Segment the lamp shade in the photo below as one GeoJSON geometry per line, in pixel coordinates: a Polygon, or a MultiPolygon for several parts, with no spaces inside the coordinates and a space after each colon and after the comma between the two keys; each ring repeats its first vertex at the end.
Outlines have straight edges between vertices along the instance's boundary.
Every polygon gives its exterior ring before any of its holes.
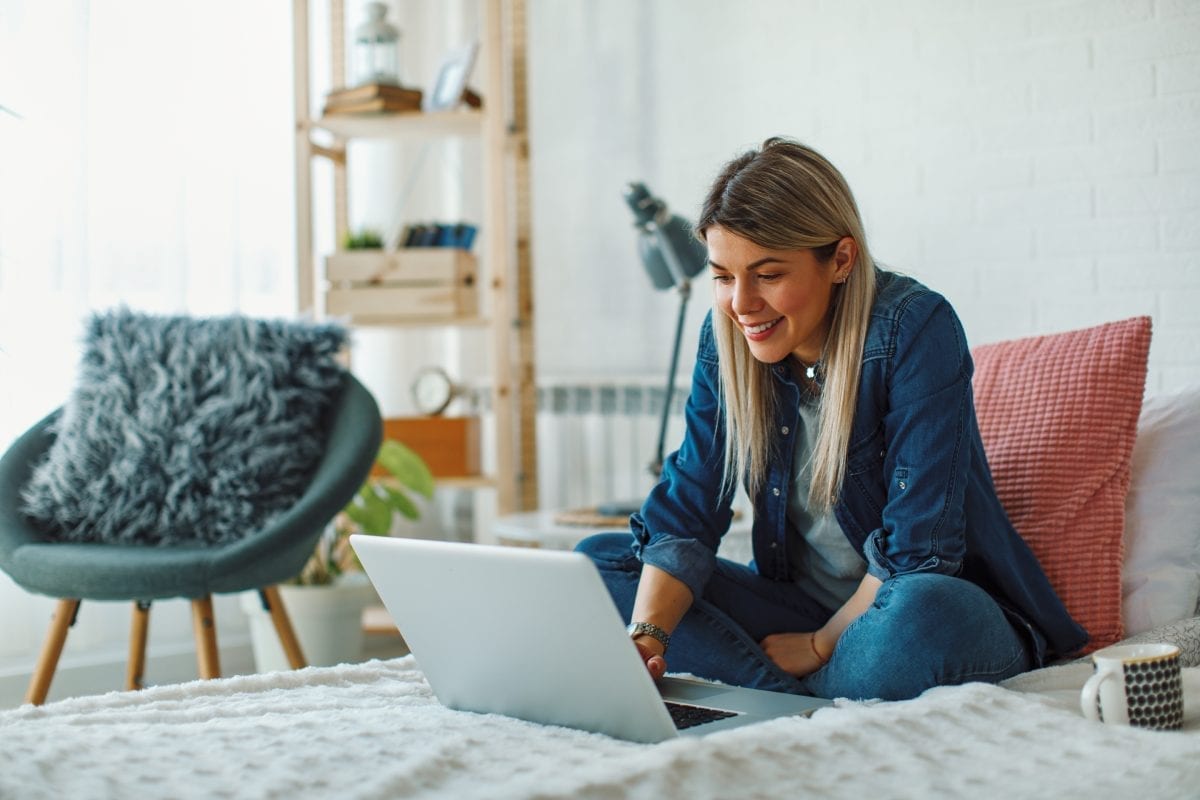
{"type": "Polygon", "coordinates": [[[664,258],[660,248],[654,237],[650,235],[643,235],[638,237],[638,250],[642,263],[656,290],[663,290],[672,288],[675,284],[675,278],[670,268],[664,258]]]}
{"type": "Polygon", "coordinates": [[[681,216],[671,214],[663,201],[653,196],[644,184],[635,182],[628,185],[625,195],[625,200],[633,212],[635,226],[640,232],[638,247],[643,265],[656,289],[668,289],[691,279],[703,270],[707,260],[706,248],[693,235],[692,225],[681,216]]]}

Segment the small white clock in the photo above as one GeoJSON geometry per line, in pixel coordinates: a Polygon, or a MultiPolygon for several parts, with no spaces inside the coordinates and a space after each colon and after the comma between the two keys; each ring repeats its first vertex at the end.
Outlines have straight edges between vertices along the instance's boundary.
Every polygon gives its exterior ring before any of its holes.
{"type": "Polygon", "coordinates": [[[412,396],[416,407],[421,413],[432,416],[442,414],[459,393],[459,389],[444,369],[435,366],[421,369],[414,378],[411,386],[412,396]]]}

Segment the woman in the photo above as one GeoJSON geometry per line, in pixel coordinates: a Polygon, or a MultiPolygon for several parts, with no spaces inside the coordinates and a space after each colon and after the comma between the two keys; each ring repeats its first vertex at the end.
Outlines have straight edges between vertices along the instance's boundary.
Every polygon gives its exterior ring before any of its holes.
{"type": "Polygon", "coordinates": [[[1088,636],[1069,616],[1031,552],[1011,526],[995,494],[975,419],[971,385],[972,363],[961,324],[945,299],[910,278],[879,269],[870,257],[857,207],[842,175],[818,153],[791,140],[774,139],[726,164],[705,200],[696,232],[707,245],[715,305],[703,326],[686,417],[687,435],[632,523],[633,536],[607,533],[587,539],[578,547],[596,562],[652,675],[661,676],[667,667],[738,685],[826,697],[905,699],[936,685],[1004,679],[1082,648],[1088,636]],[[739,483],[754,501],[753,562],[749,567],[715,557],[731,518],[731,500],[739,483]]]}

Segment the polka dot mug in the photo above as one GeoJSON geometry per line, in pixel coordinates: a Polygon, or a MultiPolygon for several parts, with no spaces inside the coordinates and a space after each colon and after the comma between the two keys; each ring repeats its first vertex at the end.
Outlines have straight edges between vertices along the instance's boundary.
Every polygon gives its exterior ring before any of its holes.
{"type": "Polygon", "coordinates": [[[1084,685],[1081,696],[1081,710],[1086,718],[1110,724],[1125,725],[1161,730],[1180,729],[1183,721],[1183,696],[1179,647],[1167,644],[1142,644],[1107,647],[1093,653],[1094,673],[1084,685]]]}

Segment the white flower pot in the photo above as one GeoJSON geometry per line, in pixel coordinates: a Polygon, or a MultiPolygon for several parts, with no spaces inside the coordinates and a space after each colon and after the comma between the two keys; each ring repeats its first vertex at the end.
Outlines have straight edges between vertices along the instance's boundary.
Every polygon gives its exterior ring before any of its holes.
{"type": "MultiPolygon", "coordinates": [[[[361,660],[364,640],[361,620],[363,609],[379,600],[374,588],[362,573],[344,574],[335,584],[323,586],[278,585],[280,594],[308,666],[328,666],[361,660]]],[[[291,669],[270,616],[263,608],[257,592],[248,592],[241,595],[241,606],[248,616],[256,668],[259,673],[291,669]]]]}

